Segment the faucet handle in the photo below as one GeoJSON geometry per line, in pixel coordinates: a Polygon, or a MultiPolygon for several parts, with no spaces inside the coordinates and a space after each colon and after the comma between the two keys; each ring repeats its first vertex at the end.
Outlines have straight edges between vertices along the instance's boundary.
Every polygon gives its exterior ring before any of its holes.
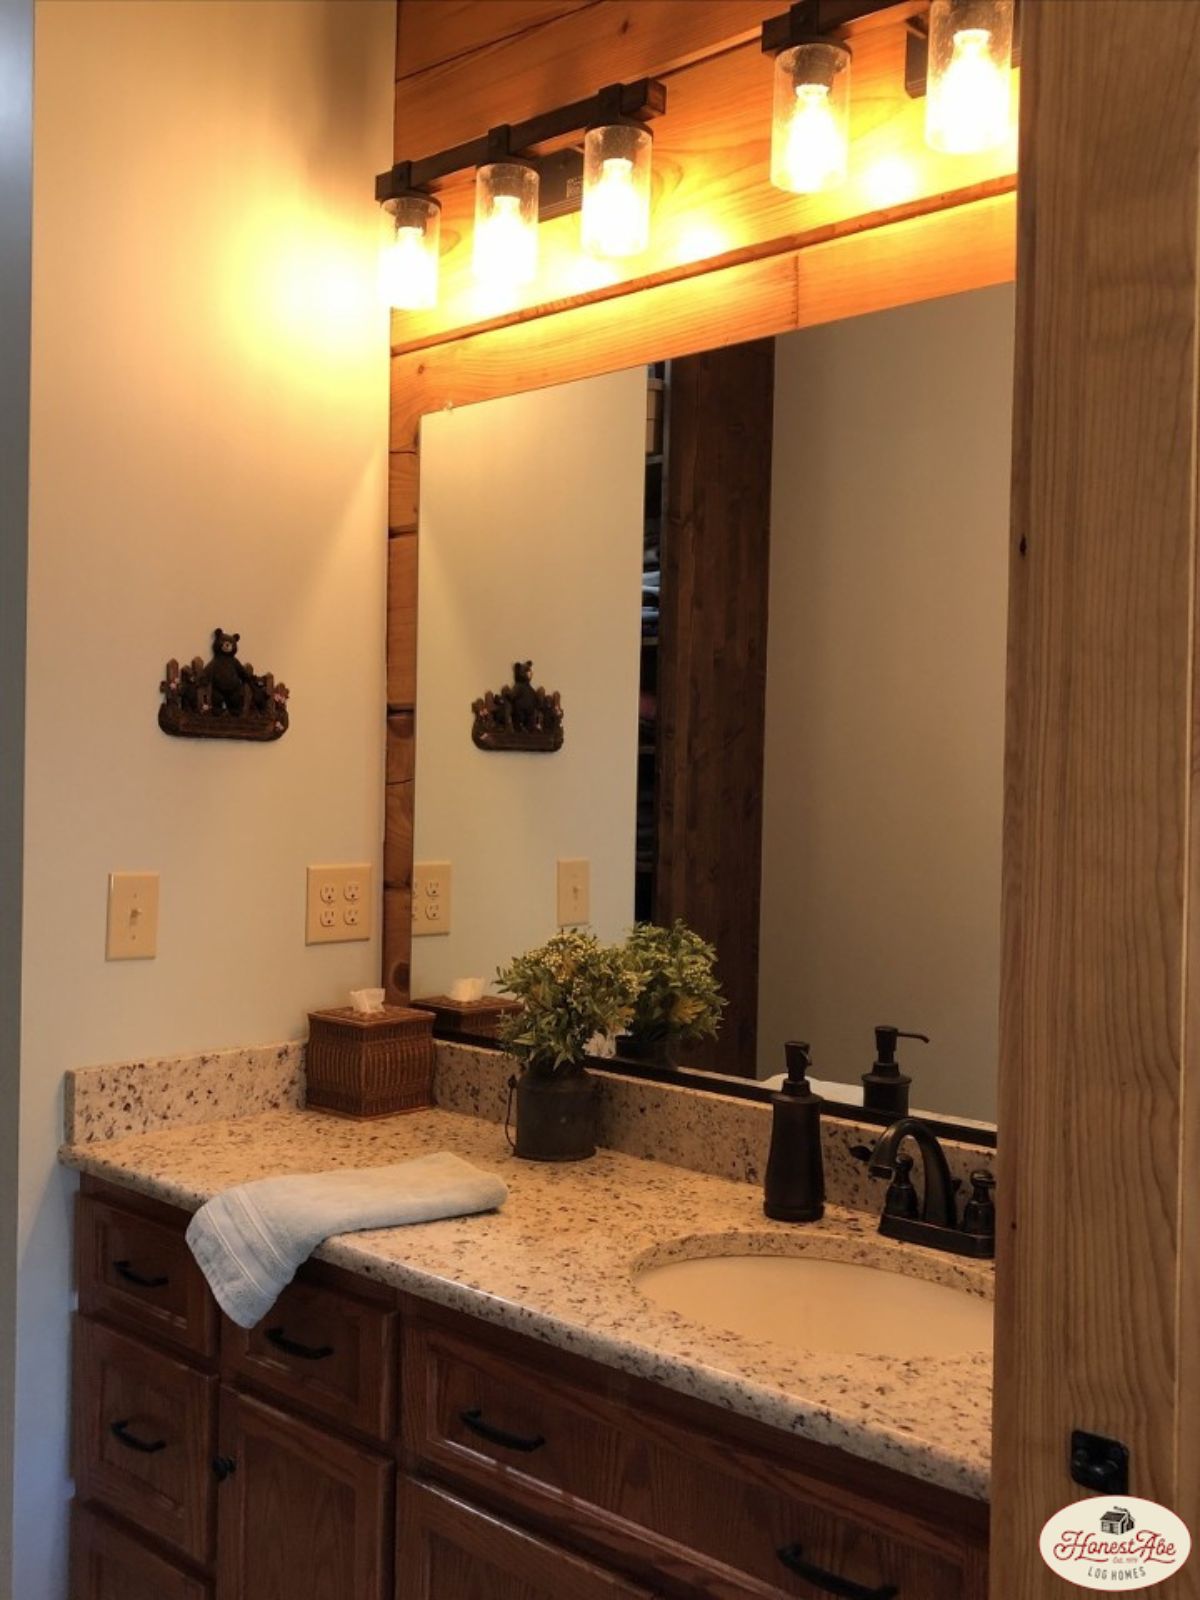
{"type": "Polygon", "coordinates": [[[996,1185],[995,1177],[989,1170],[981,1169],[971,1173],[972,1194],[964,1209],[962,1223],[962,1232],[985,1237],[995,1237],[995,1209],[993,1196],[996,1185]]]}
{"type": "Polygon", "coordinates": [[[914,1218],[919,1218],[919,1205],[917,1193],[911,1181],[911,1173],[914,1163],[912,1156],[898,1155],[895,1161],[893,1175],[885,1196],[882,1214],[914,1218]]]}

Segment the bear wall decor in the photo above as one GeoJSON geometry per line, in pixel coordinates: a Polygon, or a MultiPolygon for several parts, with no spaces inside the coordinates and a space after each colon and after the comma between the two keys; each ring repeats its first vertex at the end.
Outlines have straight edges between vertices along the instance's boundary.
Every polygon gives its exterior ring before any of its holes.
{"type": "Polygon", "coordinates": [[[472,739],[476,746],[485,751],[513,751],[552,752],[561,749],[564,741],[562,704],[559,691],[549,692],[532,682],[532,660],[513,664],[513,682],[494,692],[488,691],[472,704],[473,716],[472,739]]]}
{"type": "Polygon", "coordinates": [[[159,727],[171,736],[269,741],[281,738],[289,726],[287,686],[269,674],[259,674],[238,656],[240,635],[217,628],[213,632],[212,659],[206,664],[199,656],[183,667],[174,658],[167,663],[165,677],[159,688],[163,696],[158,715],[159,727]]]}

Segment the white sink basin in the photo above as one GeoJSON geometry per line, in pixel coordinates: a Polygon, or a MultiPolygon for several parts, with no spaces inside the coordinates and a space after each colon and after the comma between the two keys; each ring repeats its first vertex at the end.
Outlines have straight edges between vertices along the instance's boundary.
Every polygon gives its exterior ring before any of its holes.
{"type": "Polygon", "coordinates": [[[728,1255],[650,1265],[636,1276],[638,1289],[657,1304],[699,1323],[797,1349],[831,1354],[880,1355],[910,1358],[991,1352],[993,1304],[980,1295],[875,1267],[822,1259],[815,1256],[728,1255]]]}

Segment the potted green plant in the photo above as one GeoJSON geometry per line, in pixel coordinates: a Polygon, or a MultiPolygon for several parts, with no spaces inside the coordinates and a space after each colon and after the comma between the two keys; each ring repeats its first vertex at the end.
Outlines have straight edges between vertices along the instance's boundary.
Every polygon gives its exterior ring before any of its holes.
{"type": "Polygon", "coordinates": [[[633,926],[621,950],[622,958],[638,989],[625,1035],[618,1041],[618,1052],[638,1059],[667,1061],[672,1044],[686,1044],[717,1036],[726,1001],[715,973],[716,950],[679,918],[668,928],[645,922],[633,926]]]}
{"type": "Polygon", "coordinates": [[[631,1019],[638,981],[616,948],[603,945],[593,934],[575,930],[559,932],[544,945],[516,957],[497,974],[500,987],[521,1002],[522,1009],[501,1019],[498,1038],[524,1068],[516,1084],[516,1155],[527,1159],[553,1161],[581,1160],[595,1154],[595,1083],[583,1065],[589,1041],[597,1034],[613,1035],[631,1019]]]}

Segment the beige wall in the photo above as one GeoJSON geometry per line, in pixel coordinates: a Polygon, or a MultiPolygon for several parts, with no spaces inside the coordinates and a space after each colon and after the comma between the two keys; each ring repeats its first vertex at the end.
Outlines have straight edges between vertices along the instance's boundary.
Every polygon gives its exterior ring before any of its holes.
{"type": "Polygon", "coordinates": [[[52,0],[37,7],[37,40],[24,1035],[22,1070],[16,1600],[58,1600],[64,1592],[69,1185],[55,1166],[62,1071],[70,1065],[299,1035],[309,1006],[328,1004],[378,972],[378,942],[306,949],[303,938],[304,867],[309,861],[378,860],[380,844],[387,323],[374,295],[373,173],[389,163],[394,6],[387,0],[52,0]],[[216,624],[241,631],[246,656],[291,686],[292,729],[278,745],[258,746],[167,740],[154,721],[164,660],[202,652],[216,624]],[[117,867],[161,873],[160,955],[153,963],[104,962],[105,874],[117,867]]]}
{"type": "Polygon", "coordinates": [[[413,940],[413,993],[441,993],[456,976],[493,977],[499,963],[555,932],[557,859],[586,858],[591,862],[591,921],[601,938],[619,939],[633,918],[637,724],[645,441],[645,371],[638,369],[432,415],[422,422],[421,525],[415,820],[417,861],[449,860],[454,868],[452,933],[413,940]],[[470,740],[472,700],[508,681],[513,661],[533,658],[535,682],[563,694],[565,743],[556,754],[480,752],[470,740]]]}
{"type": "Polygon", "coordinates": [[[933,1044],[906,1046],[915,1105],[984,1119],[994,1118],[998,1020],[1000,858],[1014,291],[1008,285],[820,327],[778,339],[772,518],[771,620],[768,653],[760,1008],[760,1074],[780,1071],[782,1040],[811,1039],[818,1076],[855,1081],[873,1060],[873,1024],[890,1023],[931,1034],[933,1044]]]}

